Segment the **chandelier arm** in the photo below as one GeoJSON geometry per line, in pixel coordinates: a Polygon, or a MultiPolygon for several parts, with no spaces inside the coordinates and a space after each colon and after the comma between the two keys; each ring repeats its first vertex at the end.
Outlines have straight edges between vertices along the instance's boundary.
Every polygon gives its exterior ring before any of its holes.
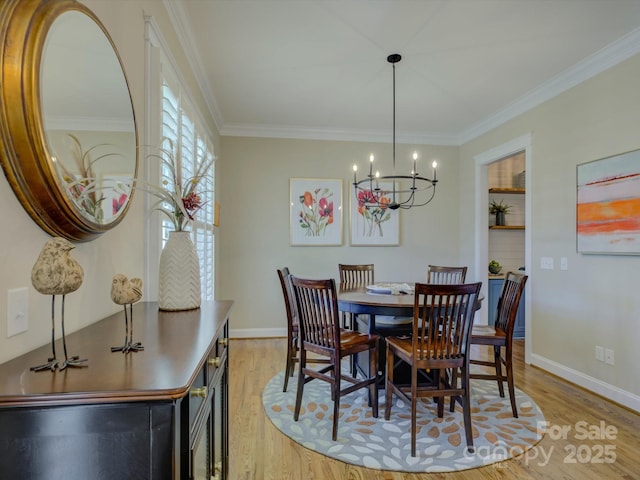
{"type": "Polygon", "coordinates": [[[427,200],[422,203],[417,204],[413,204],[410,206],[401,207],[401,208],[406,209],[408,209],[412,207],[417,207],[426,205],[432,201],[435,195],[435,183],[433,186],[432,192],[430,196],[427,200]]]}
{"type": "MultiPolygon", "coordinates": [[[[393,188],[389,190],[384,190],[378,186],[378,182],[384,180],[413,180],[414,176],[401,175],[396,176],[384,176],[376,178],[376,186],[374,187],[372,178],[365,178],[356,182],[352,183],[357,191],[369,191],[376,192],[383,191],[391,193],[393,192],[393,188]]],[[[395,193],[400,194],[407,194],[416,191],[416,192],[429,190],[435,186],[438,182],[438,180],[434,180],[424,177],[415,176],[416,181],[424,182],[428,185],[421,187],[413,187],[406,189],[395,189],[395,193]]]]}
{"type": "MultiPolygon", "coordinates": [[[[404,179],[411,180],[415,179],[413,175],[390,175],[386,176],[381,176],[376,178],[376,181],[389,180],[402,180],[404,179]]],[[[416,176],[415,178],[416,180],[425,181],[433,184],[438,183],[439,180],[433,180],[426,177],[416,176]]],[[[359,180],[354,183],[352,182],[355,186],[365,182],[373,182],[374,179],[370,177],[366,177],[366,178],[359,180]]]]}

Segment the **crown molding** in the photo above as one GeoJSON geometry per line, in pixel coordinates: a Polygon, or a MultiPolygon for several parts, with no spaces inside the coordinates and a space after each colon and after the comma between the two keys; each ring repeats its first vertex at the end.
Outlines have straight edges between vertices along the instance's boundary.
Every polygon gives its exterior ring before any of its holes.
{"type": "Polygon", "coordinates": [[[640,52],[640,27],[631,32],[612,43],[532,90],[526,94],[464,132],[458,136],[458,144],[461,145],[503,124],[521,114],[535,107],[635,55],[640,52]]]}
{"type": "MultiPolygon", "coordinates": [[[[261,125],[229,124],[224,126],[220,132],[221,136],[234,136],[247,137],[318,140],[347,141],[382,143],[392,143],[392,134],[388,131],[369,131],[350,129],[332,129],[310,128],[296,126],[278,125],[261,125]]],[[[400,134],[396,133],[396,144],[454,145],[458,145],[456,136],[444,134],[400,134]]]]}

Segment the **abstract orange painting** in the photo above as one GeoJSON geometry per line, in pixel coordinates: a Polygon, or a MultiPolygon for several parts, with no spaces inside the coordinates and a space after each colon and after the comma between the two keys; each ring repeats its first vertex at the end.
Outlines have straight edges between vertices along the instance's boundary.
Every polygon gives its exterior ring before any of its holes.
{"type": "Polygon", "coordinates": [[[578,253],[611,254],[640,254],[640,149],[630,152],[582,164],[577,166],[577,249],[578,253]]]}

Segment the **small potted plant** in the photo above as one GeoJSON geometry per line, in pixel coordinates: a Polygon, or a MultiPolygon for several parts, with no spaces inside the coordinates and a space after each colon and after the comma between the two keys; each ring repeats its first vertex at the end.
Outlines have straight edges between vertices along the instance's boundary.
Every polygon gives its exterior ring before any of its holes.
{"type": "Polygon", "coordinates": [[[499,262],[495,260],[491,260],[488,266],[489,272],[494,275],[499,273],[500,272],[502,267],[500,263],[499,262]]]}
{"type": "Polygon", "coordinates": [[[502,200],[498,202],[492,200],[490,205],[489,212],[490,214],[495,215],[496,221],[495,225],[501,226],[505,226],[505,215],[509,213],[511,206],[503,203],[502,200]]]}

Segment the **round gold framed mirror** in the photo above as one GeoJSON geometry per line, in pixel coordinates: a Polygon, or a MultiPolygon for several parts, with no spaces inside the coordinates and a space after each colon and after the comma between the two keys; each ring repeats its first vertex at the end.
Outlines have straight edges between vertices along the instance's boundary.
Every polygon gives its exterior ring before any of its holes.
{"type": "Polygon", "coordinates": [[[22,205],[35,222],[49,234],[66,238],[72,241],[89,241],[117,225],[124,217],[131,202],[138,165],[137,131],[129,87],[120,58],[110,36],[98,19],[88,8],[73,0],[5,0],[0,7],[0,85],[0,139],[3,143],[0,158],[7,179],[22,205]]]}

